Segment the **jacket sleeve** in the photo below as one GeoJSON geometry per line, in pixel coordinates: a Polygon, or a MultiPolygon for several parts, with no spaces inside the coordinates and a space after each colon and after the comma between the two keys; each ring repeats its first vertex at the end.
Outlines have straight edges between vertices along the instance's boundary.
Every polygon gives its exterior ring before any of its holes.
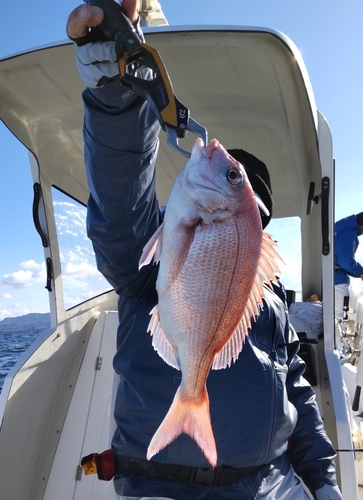
{"type": "Polygon", "coordinates": [[[313,494],[325,484],[336,485],[335,466],[333,459],[336,453],[325,431],[313,390],[309,383],[303,378],[305,364],[298,355],[299,341],[294,329],[290,325],[289,330],[288,350],[289,360],[289,370],[287,378],[287,388],[289,400],[297,410],[298,416],[296,427],[290,441],[289,453],[290,459],[295,470],[313,494]]]}
{"type": "Polygon", "coordinates": [[[363,274],[363,266],[355,260],[355,254],[357,247],[357,236],[355,232],[347,229],[339,231],[339,233],[335,235],[335,263],[350,275],[350,276],[358,278],[363,274]]]}
{"type": "Polygon", "coordinates": [[[98,268],[120,296],[128,298],[137,297],[155,284],[156,268],[150,265],[138,270],[138,262],[145,244],[160,224],[160,216],[155,191],[155,165],[158,148],[159,125],[154,114],[146,101],[121,85],[117,79],[98,89],[86,89],[83,94],[85,109],[84,136],[85,150],[85,162],[90,194],[87,213],[87,224],[88,234],[93,243],[98,268]]]}

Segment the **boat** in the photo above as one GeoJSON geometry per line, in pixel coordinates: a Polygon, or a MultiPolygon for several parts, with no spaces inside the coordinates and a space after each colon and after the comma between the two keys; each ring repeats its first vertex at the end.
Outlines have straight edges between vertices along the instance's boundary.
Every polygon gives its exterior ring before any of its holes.
{"type": "MultiPolygon", "coordinates": [[[[34,188],[34,222],[44,249],[52,326],[42,333],[18,361],[6,378],[0,398],[0,481],[2,498],[36,500],[84,500],[116,498],[112,482],[99,481],[96,475],[85,477],[79,464],[83,456],[108,449],[115,426],[112,414],[117,378],[112,369],[117,324],[117,297],[112,289],[67,307],[54,204],[56,191],[84,208],[87,204],[88,190],[83,160],[83,106],[81,95],[84,86],[76,69],[74,44],[65,41],[4,58],[0,62],[0,119],[28,150],[34,188]]],[[[313,91],[302,57],[293,42],[281,32],[270,28],[243,26],[169,26],[162,18],[160,8],[154,25],[144,28],[147,43],[159,51],[168,70],[176,96],[192,111],[193,117],[227,148],[242,147],[257,156],[269,166],[275,199],[273,223],[296,221],[301,255],[300,290],[288,290],[289,303],[299,309],[314,294],[320,298],[318,330],[292,314],[292,322],[301,339],[301,354],[307,364],[307,377],[314,387],[327,432],[337,451],[337,474],[344,500],[357,500],[362,483],[360,414],[363,409],[360,400],[353,410],[359,352],[352,350],[348,336],[361,336],[361,324],[352,310],[349,324],[337,324],[334,319],[333,243],[334,205],[334,165],[332,136],[327,120],[316,107],[313,91]]],[[[186,160],[167,145],[162,132],[157,177],[157,191],[161,205],[165,204],[176,176],[186,160]]],[[[183,147],[190,150],[195,139],[189,135],[183,140],[183,147]]],[[[143,1],[145,16],[150,3],[143,1]]]]}

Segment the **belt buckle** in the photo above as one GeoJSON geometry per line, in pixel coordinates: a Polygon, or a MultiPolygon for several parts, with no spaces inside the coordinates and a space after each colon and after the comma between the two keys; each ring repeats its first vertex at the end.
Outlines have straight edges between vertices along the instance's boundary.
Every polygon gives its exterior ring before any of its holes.
{"type": "Polygon", "coordinates": [[[196,470],[195,477],[193,482],[197,484],[199,484],[207,486],[214,486],[217,481],[217,476],[219,476],[219,470],[217,467],[216,469],[210,468],[203,468],[197,467],[196,470]]]}

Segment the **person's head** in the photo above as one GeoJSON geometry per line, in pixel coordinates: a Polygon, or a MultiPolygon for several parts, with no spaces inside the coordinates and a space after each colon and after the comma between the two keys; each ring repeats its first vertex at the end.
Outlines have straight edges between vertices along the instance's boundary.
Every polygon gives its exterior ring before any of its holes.
{"type": "Polygon", "coordinates": [[[361,233],[363,233],[363,212],[361,212],[357,214],[356,215],[357,224],[359,228],[361,233]]]}
{"type": "Polygon", "coordinates": [[[271,214],[267,216],[266,214],[261,213],[261,217],[263,228],[265,228],[271,219],[273,210],[273,202],[271,185],[269,173],[266,164],[251,154],[241,149],[229,149],[227,152],[243,165],[253,189],[260,197],[263,202],[271,214]]]}

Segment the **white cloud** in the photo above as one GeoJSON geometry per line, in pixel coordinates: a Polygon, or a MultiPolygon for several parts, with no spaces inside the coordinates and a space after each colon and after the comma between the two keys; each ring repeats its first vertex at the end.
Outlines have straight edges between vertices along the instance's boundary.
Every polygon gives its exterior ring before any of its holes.
{"type": "Polygon", "coordinates": [[[24,305],[19,303],[15,303],[8,309],[4,309],[0,310],[0,321],[1,321],[7,317],[15,317],[25,315],[30,313],[30,310],[24,305]]]}
{"type": "Polygon", "coordinates": [[[12,299],[13,297],[12,295],[8,293],[3,293],[5,294],[0,294],[0,299],[7,300],[12,299]]]}
{"type": "Polygon", "coordinates": [[[0,321],[1,321],[5,318],[11,316],[10,312],[6,309],[2,309],[1,311],[0,309],[0,321]]]}
{"type": "Polygon", "coordinates": [[[32,275],[31,271],[26,271],[20,270],[10,274],[6,274],[2,277],[1,284],[3,285],[7,285],[16,288],[20,288],[27,285],[31,284],[31,281],[32,275]]]}
{"type": "Polygon", "coordinates": [[[21,269],[12,273],[6,274],[0,279],[0,285],[4,286],[8,286],[14,288],[22,288],[26,286],[29,286],[35,283],[45,282],[46,276],[45,264],[44,262],[40,264],[35,262],[34,260],[30,260],[20,264],[21,269]]]}
{"type": "Polygon", "coordinates": [[[75,279],[86,280],[92,277],[99,275],[99,273],[96,267],[86,262],[83,262],[79,264],[75,264],[71,262],[69,262],[63,266],[63,276],[75,279]]]}
{"type": "Polygon", "coordinates": [[[35,262],[34,260],[29,260],[22,263],[21,262],[21,267],[26,268],[24,269],[29,269],[36,272],[40,272],[40,271],[44,270],[44,262],[40,264],[35,262]]]}

